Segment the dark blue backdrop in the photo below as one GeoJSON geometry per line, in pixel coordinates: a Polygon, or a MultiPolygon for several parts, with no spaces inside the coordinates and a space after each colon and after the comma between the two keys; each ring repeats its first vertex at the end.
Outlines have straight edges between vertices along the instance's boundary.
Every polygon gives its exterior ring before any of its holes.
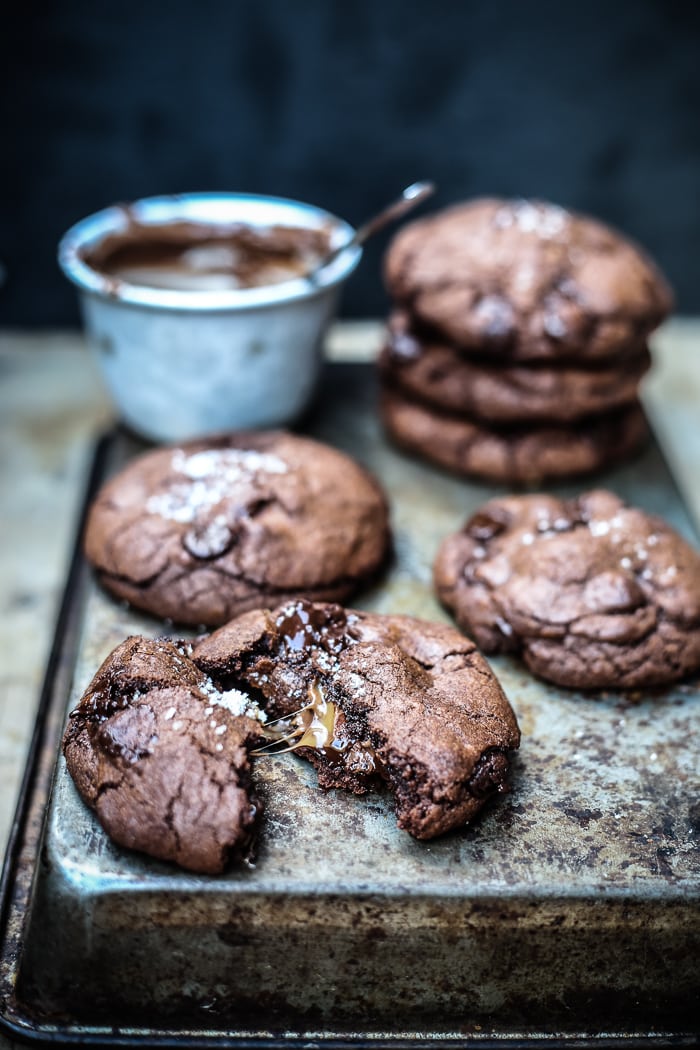
{"type": "MultiPolygon", "coordinates": [[[[154,193],[195,189],[246,190],[293,196],[319,203],[357,222],[415,178],[430,177],[439,183],[441,204],[480,193],[536,195],[600,215],[634,235],[658,258],[676,288],[681,309],[700,312],[700,4],[669,0],[592,0],[575,3],[521,3],[384,0],[199,0],[27,3],[6,14],[0,30],[0,111],[6,147],[0,171],[1,206],[0,254],[7,276],[0,293],[0,323],[53,324],[77,320],[73,293],[55,269],[55,243],[68,224],[106,203],[154,193]]],[[[345,313],[366,316],[385,310],[379,263],[385,239],[370,248],[345,297],[345,313]]]]}

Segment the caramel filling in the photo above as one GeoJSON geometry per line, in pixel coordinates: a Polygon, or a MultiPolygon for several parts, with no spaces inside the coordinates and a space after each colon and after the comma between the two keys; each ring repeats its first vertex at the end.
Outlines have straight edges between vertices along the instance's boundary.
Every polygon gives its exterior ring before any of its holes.
{"type": "Polygon", "coordinates": [[[309,701],[305,706],[290,714],[265,724],[263,730],[269,742],[252,752],[253,756],[279,754],[294,751],[301,747],[308,747],[323,751],[344,749],[348,744],[336,736],[336,728],[343,715],[332,701],[326,700],[322,688],[317,682],[309,687],[308,693],[309,701]]]}
{"type": "Polygon", "coordinates": [[[351,743],[343,734],[345,720],[343,713],[336,704],[326,698],[320,684],[314,683],[308,689],[308,704],[296,711],[264,725],[263,731],[268,739],[266,744],[250,753],[255,756],[276,755],[295,751],[301,748],[310,748],[322,753],[331,760],[338,760],[342,752],[347,752],[347,766],[358,772],[369,774],[377,768],[378,760],[370,742],[351,743]]]}

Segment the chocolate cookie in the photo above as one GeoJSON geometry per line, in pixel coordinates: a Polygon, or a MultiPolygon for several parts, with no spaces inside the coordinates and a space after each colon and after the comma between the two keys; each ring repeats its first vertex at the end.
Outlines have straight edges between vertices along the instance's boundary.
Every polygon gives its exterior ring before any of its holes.
{"type": "Polygon", "coordinates": [[[84,801],[93,809],[107,832],[116,843],[201,873],[221,872],[230,859],[246,851],[261,807],[251,785],[248,749],[261,740],[260,724],[243,713],[257,708],[248,697],[235,691],[222,691],[186,656],[186,651],[168,641],[131,637],[114,650],[100,668],[77,708],[72,712],[62,745],[68,768],[84,801]]]}
{"type": "Polygon", "coordinates": [[[391,317],[386,343],[379,362],[384,377],[407,394],[438,408],[498,423],[529,422],[572,422],[592,414],[608,412],[636,401],[639,383],[652,362],[646,346],[627,359],[598,367],[494,365],[465,356],[455,347],[447,343],[424,341],[411,331],[407,315],[398,311],[391,317]]]}
{"type": "Polygon", "coordinates": [[[509,763],[508,752],[520,744],[516,719],[499,684],[473,643],[451,628],[410,618],[344,610],[338,606],[297,601],[270,612],[252,611],[221,628],[194,648],[193,661],[220,684],[259,690],[269,714],[288,717],[282,745],[292,742],[316,767],[320,785],[362,793],[384,781],[394,793],[398,825],[417,838],[427,839],[469,822],[490,794],[504,789],[509,763]]]}
{"type": "Polygon", "coordinates": [[[545,480],[580,475],[606,467],[631,455],[642,443],[648,433],[645,417],[638,403],[614,413],[593,417],[574,425],[496,428],[464,416],[448,415],[406,397],[397,390],[385,389],[382,399],[382,416],[389,434],[402,447],[454,472],[501,483],[536,484],[545,480]]]}
{"type": "Polygon", "coordinates": [[[629,506],[612,493],[598,489],[566,502],[547,495],[513,496],[489,501],[467,522],[462,531],[444,540],[435,562],[435,582],[440,598],[485,652],[520,652],[529,668],[539,676],[561,685],[582,688],[636,688],[669,683],[700,668],[700,555],[661,519],[629,506]]]}
{"type": "Polygon", "coordinates": [[[81,795],[115,842],[199,872],[215,873],[247,848],[260,806],[252,788],[248,756],[292,745],[316,767],[320,784],[362,794],[386,781],[394,794],[399,825],[418,838],[427,839],[468,822],[492,793],[505,790],[510,751],[520,744],[516,719],[497,681],[472,642],[452,628],[399,616],[381,616],[300,600],[274,609],[248,612],[194,646],[137,637],[126,640],[104,662],[69,721],[63,745],[68,767],[81,795]],[[267,725],[254,695],[277,720],[267,725]]]}
{"type": "Polygon", "coordinates": [[[386,558],[390,541],[385,497],[375,480],[348,456],[316,441],[280,432],[241,433],[150,452],[137,459],[103,487],[90,511],[85,540],[86,553],[100,580],[113,594],[154,615],[189,624],[219,625],[245,610],[272,604],[298,594],[321,599],[344,600],[377,572],[386,558]]]}
{"type": "Polygon", "coordinates": [[[458,345],[513,361],[564,360],[597,361],[639,348],[672,307],[672,294],[662,275],[638,247],[599,222],[541,202],[485,199],[459,205],[404,226],[394,239],[386,259],[386,278],[391,294],[423,322],[429,324],[458,345]]]}

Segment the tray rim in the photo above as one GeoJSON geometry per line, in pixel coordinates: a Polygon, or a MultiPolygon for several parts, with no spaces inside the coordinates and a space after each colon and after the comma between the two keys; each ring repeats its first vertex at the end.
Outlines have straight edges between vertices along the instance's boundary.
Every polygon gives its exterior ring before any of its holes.
{"type": "MultiPolygon", "coordinates": [[[[102,480],[111,448],[124,429],[114,425],[96,438],[75,528],[75,538],[52,639],[24,771],[0,877],[0,1035],[33,1046],[69,1046],[132,1047],[143,1044],[166,1048],[219,1048],[235,1046],[241,1050],[318,1050],[347,1050],[357,1046],[411,1050],[426,1048],[477,1046],[483,1048],[569,1048],[604,1047],[612,1049],[632,1046],[697,1046],[698,1033],[687,1032],[629,1033],[529,1034],[482,1032],[478,1029],[456,1033],[418,1033],[366,1031],[349,1034],[332,1030],[285,1033],[219,1030],[202,1031],[173,1027],[132,1027],[79,1025],[67,1020],[48,1024],[17,1003],[13,993],[35,874],[39,862],[48,804],[54,783],[63,718],[63,680],[78,647],[82,608],[79,599],[91,572],[82,552],[82,539],[90,503],[102,480]],[[12,919],[20,919],[16,933],[10,929],[12,919]],[[22,863],[28,868],[23,885],[22,863]]],[[[698,526],[687,506],[661,446],[656,445],[683,507],[694,527],[698,526]]]]}

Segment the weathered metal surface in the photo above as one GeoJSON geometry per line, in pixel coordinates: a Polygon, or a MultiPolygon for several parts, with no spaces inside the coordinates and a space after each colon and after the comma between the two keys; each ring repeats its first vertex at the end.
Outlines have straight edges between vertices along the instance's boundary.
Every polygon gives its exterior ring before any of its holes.
{"type": "MultiPolygon", "coordinates": [[[[76,792],[60,758],[23,943],[18,999],[25,1014],[103,1036],[116,1024],[147,1030],[268,1037],[275,1031],[317,1039],[349,1032],[358,1037],[527,1038],[644,1037],[661,1041],[700,1032],[700,764],[698,749],[700,690],[697,681],[651,694],[586,696],[535,681],[515,660],[492,661],[524,730],[509,797],[494,800],[467,830],[423,845],[396,829],[388,797],[318,793],[311,767],[290,754],[257,763],[266,808],[255,869],[235,868],[220,878],[200,878],[113,847],[76,792]]],[[[495,489],[454,479],[404,457],[385,444],[373,408],[374,386],[366,368],[333,366],[307,430],[351,452],[379,475],[391,497],[397,557],[388,575],[357,603],[367,608],[447,619],[431,593],[431,565],[438,543],[495,489]]],[[[163,633],[162,624],[118,606],[89,583],[83,590],[83,625],[72,685],[58,701],[69,711],[106,653],[130,632],[163,633]]],[[[633,464],[590,480],[664,516],[692,540],[695,536],[666,468],[653,445],[633,464]]],[[[112,446],[115,468],[135,447],[123,435],[112,446]]]]}

